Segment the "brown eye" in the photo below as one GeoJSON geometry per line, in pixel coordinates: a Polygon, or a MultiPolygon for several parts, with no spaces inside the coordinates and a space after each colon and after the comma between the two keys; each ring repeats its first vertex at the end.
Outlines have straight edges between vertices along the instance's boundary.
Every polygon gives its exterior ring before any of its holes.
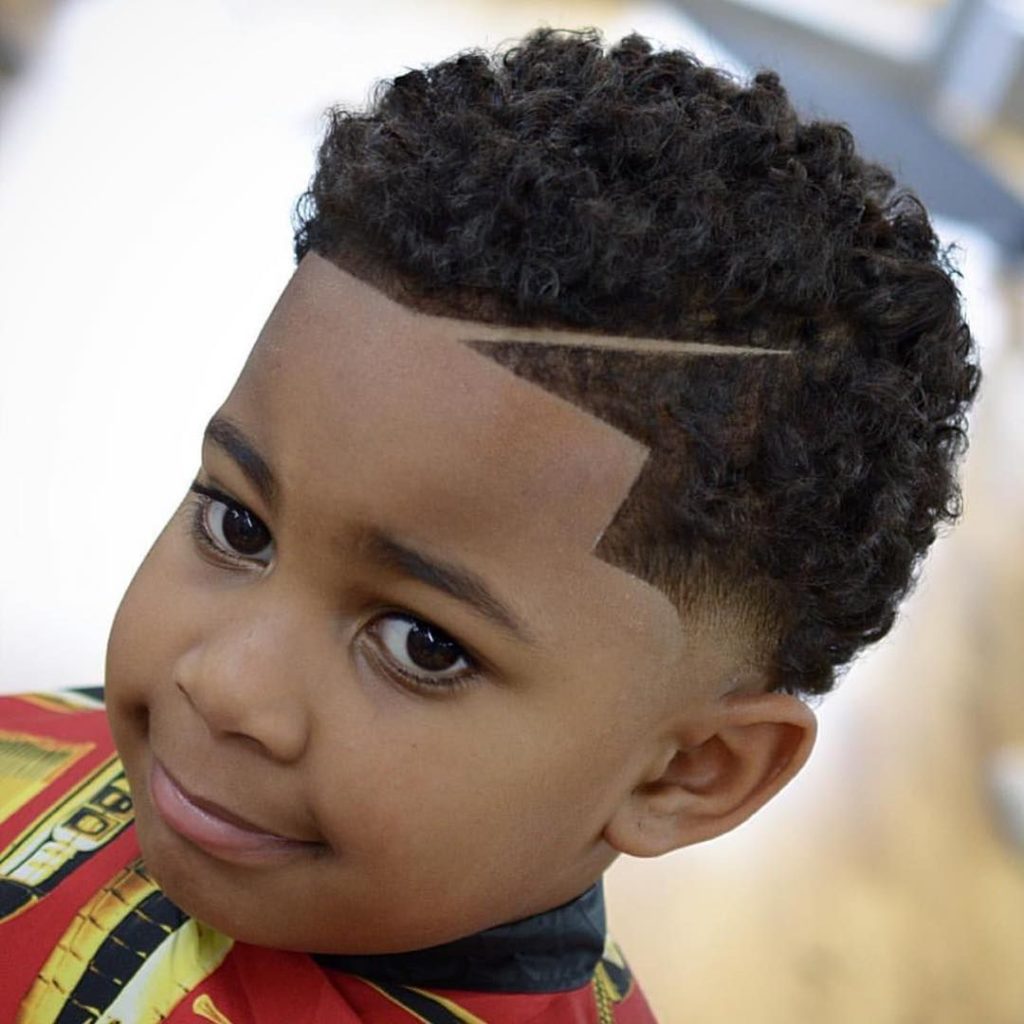
{"type": "Polygon", "coordinates": [[[378,620],[373,628],[382,649],[404,674],[413,676],[426,683],[440,683],[457,679],[472,673],[474,666],[460,644],[444,631],[430,623],[410,616],[388,615],[378,620]]]}
{"type": "Polygon", "coordinates": [[[411,661],[418,667],[430,672],[444,672],[457,665],[462,657],[461,649],[449,636],[430,624],[413,621],[406,636],[406,651],[411,661]]]}
{"type": "Polygon", "coordinates": [[[221,527],[226,543],[237,552],[250,557],[258,554],[270,544],[269,533],[261,521],[246,509],[229,507],[224,512],[221,527]]]}
{"type": "Polygon", "coordinates": [[[228,503],[217,499],[210,499],[206,505],[203,516],[203,526],[211,542],[225,553],[266,564],[270,562],[273,552],[273,541],[268,529],[256,515],[242,506],[228,503]]]}

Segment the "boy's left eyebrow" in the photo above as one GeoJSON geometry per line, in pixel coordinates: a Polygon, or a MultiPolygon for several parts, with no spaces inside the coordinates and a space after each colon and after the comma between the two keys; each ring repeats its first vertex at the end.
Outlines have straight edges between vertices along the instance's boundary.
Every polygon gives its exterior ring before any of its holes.
{"type": "Polygon", "coordinates": [[[269,465],[245,434],[233,423],[224,417],[214,416],[209,422],[204,433],[204,440],[216,445],[232,458],[268,505],[273,504],[277,489],[275,477],[269,465]]]}
{"type": "Polygon", "coordinates": [[[530,643],[534,642],[527,628],[491,590],[477,574],[469,570],[418,551],[388,534],[376,529],[368,529],[363,538],[364,552],[378,563],[424,583],[466,604],[522,642],[530,643]]]}

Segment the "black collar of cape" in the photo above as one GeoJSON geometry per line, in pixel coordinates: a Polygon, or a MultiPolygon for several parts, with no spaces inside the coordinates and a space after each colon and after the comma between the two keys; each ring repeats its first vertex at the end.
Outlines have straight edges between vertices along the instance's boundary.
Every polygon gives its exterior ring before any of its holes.
{"type": "Polygon", "coordinates": [[[577,898],[561,906],[515,922],[504,924],[437,946],[402,953],[357,955],[313,954],[314,961],[326,968],[358,975],[374,982],[473,991],[533,993],[567,991],[589,983],[604,950],[606,921],[602,886],[600,881],[577,898]]]}

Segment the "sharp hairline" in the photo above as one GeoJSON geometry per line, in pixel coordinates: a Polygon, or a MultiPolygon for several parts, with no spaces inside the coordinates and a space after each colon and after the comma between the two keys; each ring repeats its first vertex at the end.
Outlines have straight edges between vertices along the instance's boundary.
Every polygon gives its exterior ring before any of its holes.
{"type": "Polygon", "coordinates": [[[377,529],[369,529],[366,534],[366,551],[377,561],[448,595],[472,608],[519,639],[532,643],[531,635],[524,625],[475,572],[452,563],[430,556],[385,532],[377,529]]]}
{"type": "Polygon", "coordinates": [[[216,414],[208,423],[204,432],[204,439],[214,444],[227,454],[238,466],[268,504],[273,502],[277,488],[274,474],[267,462],[244,432],[236,424],[226,417],[216,414]]]}

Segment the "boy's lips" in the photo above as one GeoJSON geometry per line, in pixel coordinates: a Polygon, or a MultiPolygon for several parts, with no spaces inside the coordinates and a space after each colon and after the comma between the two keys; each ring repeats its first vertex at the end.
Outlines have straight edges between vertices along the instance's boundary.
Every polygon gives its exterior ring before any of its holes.
{"type": "Polygon", "coordinates": [[[263,863],[285,859],[322,849],[323,843],[296,839],[264,831],[241,817],[214,803],[190,794],[170,775],[154,756],[152,763],[149,785],[152,801],[159,815],[170,828],[206,852],[219,859],[245,864],[263,863]]]}

